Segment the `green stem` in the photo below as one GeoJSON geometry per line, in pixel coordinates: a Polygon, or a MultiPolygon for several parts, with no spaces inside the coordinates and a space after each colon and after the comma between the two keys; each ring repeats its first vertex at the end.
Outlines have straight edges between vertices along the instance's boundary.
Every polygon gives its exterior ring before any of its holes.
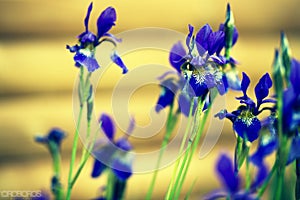
{"type": "Polygon", "coordinates": [[[260,199],[264,193],[266,189],[269,184],[270,181],[276,170],[276,161],[272,168],[270,172],[262,185],[259,189],[257,195],[258,193],[257,197],[260,199]]]}
{"type": "MultiPolygon", "coordinates": [[[[185,143],[185,142],[187,139],[192,122],[192,113],[194,105],[194,100],[192,99],[190,108],[189,112],[187,128],[186,128],[184,136],[182,141],[181,142],[180,151],[179,149],[179,154],[180,156],[183,152],[183,150],[185,143]]],[[[175,178],[176,174],[177,171],[179,166],[180,161],[179,157],[176,161],[172,176],[169,187],[168,188],[167,194],[165,198],[166,199],[170,199],[170,193],[173,186],[173,182],[175,178]]]]}
{"type": "Polygon", "coordinates": [[[189,190],[184,199],[184,200],[188,200],[196,183],[197,179],[198,178],[195,178],[192,184],[192,185],[189,190]]]}
{"type": "Polygon", "coordinates": [[[82,117],[83,107],[80,107],[80,109],[77,123],[75,135],[74,137],[72,150],[70,166],[69,170],[68,183],[67,194],[66,199],[69,200],[70,200],[71,196],[72,185],[72,178],[73,170],[75,162],[77,149],[79,136],[79,131],[82,117]]]}
{"type": "Polygon", "coordinates": [[[68,182],[67,194],[66,199],[69,200],[70,200],[71,196],[72,184],[72,180],[73,170],[75,162],[77,150],[79,135],[79,133],[81,122],[83,111],[83,96],[84,96],[82,91],[84,91],[84,77],[83,79],[84,73],[84,68],[82,65],[80,68],[80,81],[78,86],[79,90],[79,92],[80,108],[76,126],[76,129],[73,141],[73,142],[70,165],[69,169],[68,182]]]}
{"type": "Polygon", "coordinates": [[[152,196],[158,173],[159,167],[160,166],[162,157],[165,151],[166,147],[168,143],[172,132],[174,128],[174,122],[172,122],[173,118],[172,112],[173,110],[173,102],[170,106],[169,112],[167,120],[166,131],[166,133],[163,140],[159,154],[159,156],[157,161],[156,166],[152,179],[149,189],[146,196],[146,200],[150,200],[152,196]]]}
{"type": "Polygon", "coordinates": [[[112,172],[109,169],[108,174],[107,184],[106,195],[106,200],[113,200],[114,186],[114,180],[115,178],[112,172]]]}
{"type": "Polygon", "coordinates": [[[194,141],[193,135],[190,139],[189,141],[190,147],[192,144],[192,147],[191,152],[187,152],[186,156],[188,156],[188,160],[184,169],[183,175],[181,176],[179,176],[179,184],[177,190],[176,188],[176,192],[175,199],[178,199],[186,176],[188,170],[191,163],[192,158],[196,150],[199,143],[201,137],[203,133],[204,127],[207,120],[207,118],[209,114],[211,106],[210,105],[204,114],[200,124],[199,128],[196,133],[196,137],[194,141]]]}
{"type": "MultiPolygon", "coordinates": [[[[94,146],[94,140],[89,148],[88,146],[88,151],[85,147],[84,149],[80,163],[78,168],[71,182],[71,187],[72,189],[79,176],[86,163],[88,159],[90,154],[88,153],[91,152],[94,146]]],[[[88,133],[87,135],[91,134],[90,133],[90,121],[88,121],[88,133]]]]}
{"type": "Polygon", "coordinates": [[[57,144],[50,142],[50,144],[49,144],[53,150],[51,154],[52,155],[53,163],[54,177],[56,177],[59,182],[60,183],[56,184],[54,190],[52,190],[54,194],[56,200],[58,200],[63,199],[64,193],[63,195],[63,190],[62,186],[60,182],[60,178],[61,174],[60,175],[61,167],[61,158],[60,153],[58,148],[57,150],[57,144]]]}
{"type": "Polygon", "coordinates": [[[246,160],[246,189],[245,187],[246,191],[249,191],[251,184],[251,177],[250,168],[249,155],[249,151],[247,151],[246,160]]]}
{"type": "Polygon", "coordinates": [[[174,199],[174,195],[179,193],[180,195],[180,189],[178,189],[179,183],[180,185],[183,181],[185,177],[186,172],[184,171],[187,171],[189,160],[189,155],[191,148],[191,146],[194,141],[194,140],[196,136],[196,140],[198,140],[199,127],[201,127],[203,122],[203,121],[200,120],[201,114],[202,116],[203,110],[202,112],[205,102],[206,101],[202,101],[200,96],[198,103],[198,105],[196,115],[194,119],[194,125],[192,133],[190,136],[187,146],[187,148],[184,154],[183,160],[181,161],[179,170],[177,170],[177,172],[175,182],[173,187],[170,193],[169,199],[174,199]],[[182,179],[182,181],[181,182],[181,177],[182,179]]]}

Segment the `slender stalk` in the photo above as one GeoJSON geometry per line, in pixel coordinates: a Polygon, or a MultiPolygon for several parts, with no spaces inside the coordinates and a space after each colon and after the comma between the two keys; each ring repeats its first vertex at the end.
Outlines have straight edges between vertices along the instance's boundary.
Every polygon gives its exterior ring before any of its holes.
{"type": "MultiPolygon", "coordinates": [[[[189,112],[187,128],[186,128],[184,136],[180,147],[179,154],[180,156],[183,152],[183,150],[185,143],[185,142],[189,133],[190,128],[192,123],[192,113],[194,105],[194,100],[192,100],[189,112]]],[[[167,194],[165,198],[168,199],[169,199],[171,190],[173,186],[173,182],[175,178],[177,170],[178,170],[179,162],[180,164],[180,160],[179,157],[176,161],[172,176],[168,189],[167,194]]]]}
{"type": "Polygon", "coordinates": [[[264,193],[267,187],[268,186],[270,181],[276,170],[276,161],[272,168],[270,172],[264,182],[258,190],[257,195],[258,198],[260,199],[264,193]]]}
{"type": "Polygon", "coordinates": [[[246,160],[246,185],[245,187],[246,191],[249,191],[251,184],[251,177],[250,168],[249,155],[249,151],[247,151],[246,160]]]}
{"type": "MultiPolygon", "coordinates": [[[[84,148],[84,149],[80,163],[78,168],[71,182],[71,187],[72,189],[79,176],[87,161],[89,157],[89,152],[93,149],[94,145],[94,140],[91,145],[88,149],[88,150],[84,148]]],[[[90,122],[88,122],[89,126],[88,124],[88,133],[90,133],[90,122]]]]}
{"type": "MultiPolygon", "coordinates": [[[[191,148],[195,138],[196,136],[196,141],[199,141],[199,131],[201,128],[200,129],[198,128],[203,126],[201,125],[202,123],[204,127],[204,121],[200,119],[205,102],[200,99],[199,99],[197,111],[195,118],[195,122],[192,133],[190,136],[188,143],[187,148],[185,152],[184,157],[181,163],[180,162],[180,167],[177,171],[175,182],[173,187],[170,193],[169,199],[174,199],[174,195],[179,193],[180,195],[180,189],[178,189],[178,186],[181,187],[185,178],[186,173],[188,168],[189,168],[190,159],[192,159],[189,156],[191,148]]],[[[194,152],[194,150],[191,151],[194,152]]]]}
{"type": "Polygon", "coordinates": [[[197,179],[196,177],[195,179],[192,184],[192,185],[189,190],[184,199],[184,200],[188,200],[196,183],[197,179]]]}
{"type": "Polygon", "coordinates": [[[74,136],[72,149],[70,165],[69,170],[68,181],[67,194],[66,199],[69,200],[70,200],[71,196],[72,184],[72,178],[73,170],[75,162],[77,150],[79,135],[79,133],[81,122],[83,111],[83,99],[84,83],[84,77],[83,79],[84,72],[84,68],[82,65],[80,68],[80,81],[78,86],[79,88],[79,94],[78,92],[80,102],[80,106],[79,113],[77,121],[75,134],[74,136]]]}
{"type": "Polygon", "coordinates": [[[173,102],[170,106],[169,112],[168,115],[166,129],[166,133],[163,140],[159,154],[158,160],[157,161],[156,166],[152,179],[149,189],[146,196],[146,200],[150,200],[152,196],[158,173],[159,165],[160,167],[162,157],[165,151],[167,145],[169,141],[169,139],[174,128],[174,123],[172,123],[173,117],[172,113],[173,109],[173,102]]]}
{"type": "Polygon", "coordinates": [[[115,178],[112,172],[110,171],[109,170],[108,174],[106,194],[106,200],[113,200],[114,186],[115,178]]]}
{"type": "Polygon", "coordinates": [[[72,178],[73,170],[75,162],[77,149],[79,136],[79,131],[81,122],[83,107],[80,107],[80,109],[77,123],[75,135],[74,137],[72,150],[70,166],[69,170],[68,183],[67,194],[66,199],[69,200],[71,196],[71,192],[72,188],[71,184],[72,182],[72,178]]]}
{"type": "Polygon", "coordinates": [[[184,170],[182,177],[180,179],[178,187],[176,190],[175,200],[176,199],[178,199],[184,182],[193,156],[196,150],[199,143],[201,137],[203,133],[204,127],[207,120],[208,114],[209,116],[210,109],[211,107],[209,106],[206,112],[205,112],[201,121],[200,126],[197,132],[197,134],[195,140],[192,138],[190,138],[190,144],[193,145],[190,153],[189,154],[189,155],[187,154],[189,157],[185,167],[184,170]]]}
{"type": "Polygon", "coordinates": [[[57,150],[57,144],[51,144],[51,141],[49,145],[53,147],[52,149],[54,149],[51,154],[52,155],[53,163],[54,177],[56,177],[59,182],[56,186],[55,184],[55,189],[53,193],[54,193],[55,199],[59,200],[63,198],[64,194],[63,195],[63,190],[62,186],[60,182],[61,170],[61,158],[60,153],[58,148],[57,150]]]}

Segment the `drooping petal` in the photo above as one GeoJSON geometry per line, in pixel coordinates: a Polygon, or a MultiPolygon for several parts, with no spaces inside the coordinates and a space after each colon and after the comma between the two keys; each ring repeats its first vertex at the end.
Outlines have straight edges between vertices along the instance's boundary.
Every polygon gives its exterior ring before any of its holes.
{"type": "Polygon", "coordinates": [[[192,109],[192,113],[191,114],[193,115],[196,109],[197,105],[197,100],[193,98],[188,97],[188,96],[182,93],[181,93],[178,98],[179,108],[178,108],[180,112],[184,114],[187,118],[188,117],[190,113],[191,101],[193,99],[194,99],[194,104],[192,109]]]}
{"type": "Polygon", "coordinates": [[[111,60],[120,67],[121,67],[123,71],[122,73],[124,74],[128,72],[128,70],[124,63],[120,57],[117,53],[118,52],[114,51],[113,52],[111,56],[111,60]]]}
{"type": "Polygon", "coordinates": [[[167,79],[161,83],[161,93],[158,100],[157,104],[155,108],[156,112],[161,112],[159,111],[166,107],[172,104],[174,100],[175,95],[178,89],[177,85],[174,83],[172,79],[167,79]]]}
{"type": "Polygon", "coordinates": [[[252,142],[258,138],[260,129],[261,129],[261,123],[258,118],[254,117],[238,117],[233,124],[233,127],[237,134],[244,139],[249,141],[252,142]]]}
{"type": "Polygon", "coordinates": [[[199,54],[202,55],[208,50],[209,44],[208,40],[210,35],[212,32],[212,30],[209,24],[206,24],[200,29],[196,35],[196,44],[199,54]]]}
{"type": "Polygon", "coordinates": [[[259,81],[255,87],[255,93],[258,103],[259,104],[264,98],[268,96],[269,92],[269,90],[272,86],[272,81],[269,74],[267,72],[266,74],[262,76],[262,77],[259,81]]]}
{"type": "Polygon", "coordinates": [[[267,156],[274,152],[276,150],[278,146],[278,142],[276,137],[267,136],[263,136],[259,145],[255,153],[250,157],[250,161],[254,164],[259,167],[262,166],[265,158],[267,156]]]}
{"type": "Polygon", "coordinates": [[[90,15],[91,12],[93,7],[93,3],[91,2],[88,8],[86,16],[84,22],[85,27],[86,31],[87,33],[88,31],[88,26],[90,15]]]}
{"type": "Polygon", "coordinates": [[[133,158],[130,154],[126,154],[128,155],[119,156],[115,159],[113,160],[112,165],[112,169],[114,174],[121,180],[126,181],[132,174],[132,164],[133,158]]]}
{"type": "Polygon", "coordinates": [[[114,8],[112,7],[108,7],[101,13],[97,21],[98,34],[97,35],[99,39],[101,37],[106,33],[115,25],[116,17],[116,12],[114,8]]]}
{"type": "Polygon", "coordinates": [[[295,59],[292,59],[291,62],[291,67],[290,80],[294,90],[297,95],[300,94],[300,89],[299,85],[300,79],[300,62],[295,59]]]}
{"type": "Polygon", "coordinates": [[[259,166],[257,170],[257,173],[253,182],[251,186],[251,189],[254,190],[260,186],[264,181],[266,178],[268,174],[268,170],[266,166],[263,164],[259,166]]]}
{"type": "Polygon", "coordinates": [[[115,133],[115,126],[113,121],[111,117],[107,114],[103,113],[99,119],[100,124],[101,122],[101,127],[105,134],[109,140],[113,141],[115,133]]]}
{"type": "Polygon", "coordinates": [[[193,89],[193,94],[194,94],[198,97],[205,95],[208,93],[208,89],[207,85],[203,82],[199,82],[199,80],[197,80],[196,76],[191,76],[189,83],[190,84],[190,88],[193,89]]]}
{"type": "Polygon", "coordinates": [[[92,172],[91,175],[91,177],[95,178],[99,177],[102,173],[107,167],[107,166],[100,161],[96,159],[95,159],[92,172]]]}
{"type": "Polygon", "coordinates": [[[218,159],[216,169],[223,184],[227,191],[231,194],[233,194],[238,191],[239,184],[239,180],[237,176],[235,175],[233,166],[232,161],[226,154],[222,154],[218,159]]]}
{"type": "Polygon", "coordinates": [[[92,72],[99,68],[100,68],[100,67],[96,59],[92,56],[91,57],[79,52],[75,54],[74,59],[75,62],[80,64],[81,65],[86,67],[89,72],[92,72]]]}
{"type": "Polygon", "coordinates": [[[178,43],[174,44],[172,48],[169,56],[169,60],[172,66],[180,73],[181,71],[181,66],[187,61],[183,58],[186,56],[186,52],[184,48],[181,43],[182,42],[176,42],[178,43]]]}

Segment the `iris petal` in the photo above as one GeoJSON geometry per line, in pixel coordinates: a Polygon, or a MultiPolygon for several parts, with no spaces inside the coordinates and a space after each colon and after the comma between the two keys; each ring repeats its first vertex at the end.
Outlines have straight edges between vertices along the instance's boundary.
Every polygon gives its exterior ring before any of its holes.
{"type": "Polygon", "coordinates": [[[239,183],[238,177],[236,176],[235,175],[233,166],[232,161],[226,154],[222,154],[218,160],[216,169],[219,174],[219,175],[224,186],[230,194],[232,194],[238,191],[239,183]]]}
{"type": "Polygon", "coordinates": [[[246,73],[243,72],[242,74],[243,76],[241,84],[241,88],[243,92],[244,96],[247,96],[247,90],[249,86],[250,82],[250,80],[246,73]]]}
{"type": "Polygon", "coordinates": [[[112,7],[108,7],[102,12],[97,21],[98,35],[97,35],[99,39],[101,37],[106,33],[115,25],[116,17],[116,12],[114,8],[112,7]]]}
{"type": "Polygon", "coordinates": [[[104,113],[100,116],[99,122],[101,122],[101,127],[108,139],[112,141],[114,137],[115,133],[115,126],[113,122],[113,121],[110,116],[104,113]]]}
{"type": "Polygon", "coordinates": [[[299,94],[300,92],[299,81],[300,83],[300,62],[295,59],[292,59],[291,63],[291,67],[290,80],[294,90],[296,94],[299,94]]]}
{"type": "Polygon", "coordinates": [[[259,81],[255,87],[255,93],[258,103],[261,103],[264,98],[268,96],[269,92],[269,90],[272,86],[272,81],[268,73],[266,73],[266,74],[262,76],[262,77],[259,81]]]}
{"type": "Polygon", "coordinates": [[[91,176],[94,178],[99,177],[106,168],[106,165],[99,161],[100,160],[95,159],[92,172],[91,176]]]}
{"type": "Polygon", "coordinates": [[[88,26],[90,15],[91,12],[93,7],[93,3],[91,2],[88,8],[87,13],[85,18],[84,23],[86,29],[86,33],[88,30],[88,26]]]}
{"type": "Polygon", "coordinates": [[[255,117],[251,118],[246,118],[238,118],[234,121],[233,126],[234,129],[238,135],[244,139],[246,139],[251,142],[252,142],[258,138],[260,129],[261,129],[261,124],[259,120],[255,117]]]}
{"type": "Polygon", "coordinates": [[[212,32],[212,30],[209,24],[206,24],[199,30],[196,36],[196,44],[199,54],[202,55],[208,50],[209,45],[208,41],[209,37],[212,32]]]}
{"type": "Polygon", "coordinates": [[[114,51],[111,56],[111,60],[116,64],[123,69],[123,72],[122,73],[124,74],[128,72],[128,70],[124,63],[120,57],[117,53],[118,52],[114,51]]]}
{"type": "Polygon", "coordinates": [[[83,54],[83,53],[77,52],[79,53],[76,53],[74,57],[74,61],[84,66],[88,69],[89,72],[92,72],[99,68],[100,68],[100,67],[97,61],[94,57],[90,57],[83,54]]]}
{"type": "Polygon", "coordinates": [[[217,50],[224,47],[225,43],[224,41],[225,37],[225,36],[223,31],[216,31],[218,32],[213,32],[209,35],[208,42],[208,50],[207,48],[209,55],[213,55],[217,50]]]}
{"type": "Polygon", "coordinates": [[[172,66],[180,73],[181,71],[181,66],[186,62],[184,58],[186,54],[186,52],[184,48],[181,43],[182,42],[177,42],[179,43],[174,44],[172,48],[170,53],[169,60],[172,66]]]}
{"type": "Polygon", "coordinates": [[[118,159],[114,159],[112,163],[112,169],[114,173],[119,179],[124,181],[128,179],[132,174],[132,171],[131,160],[129,160],[122,158],[116,158],[118,159]]]}

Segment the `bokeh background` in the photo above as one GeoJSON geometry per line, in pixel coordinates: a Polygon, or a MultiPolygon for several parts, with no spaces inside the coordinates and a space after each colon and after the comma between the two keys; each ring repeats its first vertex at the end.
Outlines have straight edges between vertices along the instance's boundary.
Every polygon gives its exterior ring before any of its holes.
{"type": "MultiPolygon", "coordinates": [[[[47,133],[52,127],[60,127],[69,134],[63,145],[63,182],[66,187],[68,168],[75,125],[73,113],[73,89],[78,73],[78,69],[74,67],[72,56],[65,48],[65,44],[75,44],[77,35],[84,30],[83,21],[89,1],[75,0],[71,1],[63,0],[57,1],[43,0],[0,0],[0,190],[36,190],[43,189],[49,191],[51,172],[51,159],[45,147],[35,143],[33,139],[35,135],[47,133]]],[[[280,31],[284,30],[287,34],[294,57],[300,58],[300,14],[299,10],[300,4],[299,0],[267,0],[263,1],[257,0],[248,1],[232,0],[231,5],[240,36],[232,54],[240,63],[240,72],[246,71],[252,79],[252,83],[256,83],[259,77],[266,72],[270,72],[275,48],[279,46],[280,31]]],[[[187,24],[193,24],[197,30],[207,22],[216,30],[219,24],[224,21],[227,1],[219,0],[193,0],[181,1],[177,0],[151,1],[139,0],[124,1],[116,0],[94,0],[94,9],[91,16],[90,26],[92,30],[96,30],[95,24],[100,12],[108,6],[114,6],[117,11],[117,25],[110,31],[115,34],[134,29],[149,27],[159,27],[173,30],[183,34],[187,34],[187,24]]],[[[188,175],[183,194],[187,191],[196,177],[197,181],[191,199],[201,199],[202,195],[211,190],[220,186],[214,171],[214,163],[219,153],[225,151],[232,153],[235,139],[229,122],[225,122],[222,134],[216,146],[205,158],[201,159],[196,154],[188,175]]],[[[128,112],[135,116],[136,121],[139,126],[145,126],[152,122],[149,112],[155,104],[160,91],[158,84],[150,84],[139,88],[133,94],[131,99],[123,99],[129,102],[128,112]]],[[[97,116],[102,112],[111,113],[112,92],[121,76],[121,70],[112,64],[105,67],[105,77],[100,80],[97,90],[95,113],[97,116]]],[[[90,159],[73,191],[73,199],[89,199],[97,196],[97,190],[106,181],[105,177],[98,179],[92,179],[90,175],[93,159],[90,159]]],[[[145,64],[160,64],[168,67],[168,53],[149,50],[141,50],[124,55],[124,61],[130,70],[145,64]]],[[[146,193],[152,176],[151,172],[134,175],[130,178],[127,191],[127,199],[142,199],[146,193]]],[[[164,129],[158,133],[144,141],[136,137],[131,139],[137,152],[150,152],[159,148],[160,142],[164,129]]],[[[173,166],[169,164],[160,171],[154,194],[154,199],[162,199],[166,190],[173,166]]],[[[229,110],[233,110],[238,103],[233,99],[238,93],[226,94],[226,105],[229,110]]],[[[124,48],[131,43],[138,43],[148,38],[139,34],[139,37],[129,41],[124,40],[119,47],[124,48]]],[[[119,86],[121,93],[127,94],[128,88],[126,84],[119,86]]],[[[154,158],[149,158],[144,164],[156,162],[154,158]]],[[[158,37],[159,42],[164,42],[164,37],[158,37]]]]}

